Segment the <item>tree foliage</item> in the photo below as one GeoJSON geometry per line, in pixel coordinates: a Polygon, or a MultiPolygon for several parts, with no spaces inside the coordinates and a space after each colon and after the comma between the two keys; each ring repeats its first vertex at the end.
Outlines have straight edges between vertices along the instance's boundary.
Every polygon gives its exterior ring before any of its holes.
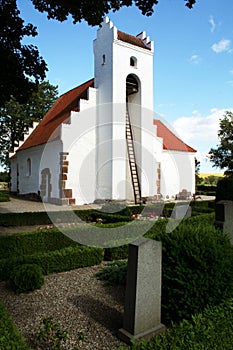
{"type": "Polygon", "coordinates": [[[214,164],[214,167],[218,167],[221,169],[225,170],[224,174],[227,175],[233,176],[233,113],[227,110],[222,120],[220,120],[220,128],[218,132],[218,136],[220,143],[215,149],[212,147],[209,153],[209,157],[210,161],[214,164]]]}
{"type": "Polygon", "coordinates": [[[17,7],[16,0],[1,0],[0,3],[0,65],[0,107],[3,107],[6,102],[13,98],[20,103],[25,103],[26,101],[33,91],[36,91],[39,80],[45,78],[45,73],[47,69],[46,64],[42,57],[40,57],[37,47],[30,45],[22,45],[22,39],[26,36],[30,36],[34,37],[37,35],[36,28],[31,24],[24,25],[24,21],[20,17],[20,13],[17,7]]]}
{"type": "MultiPolygon", "coordinates": [[[[22,45],[22,39],[26,36],[36,37],[37,33],[36,28],[31,24],[24,25],[24,21],[20,16],[16,0],[0,0],[0,54],[1,58],[0,65],[0,107],[3,107],[6,102],[13,98],[20,103],[25,103],[33,91],[35,91],[40,81],[45,79],[45,75],[47,68],[45,61],[39,54],[37,47],[30,45],[22,45]]],[[[88,0],[84,1],[74,0],[31,0],[37,10],[47,13],[49,19],[55,19],[62,22],[71,16],[74,23],[80,22],[83,20],[87,21],[89,25],[99,25],[102,21],[103,17],[110,11],[117,11],[124,6],[128,7],[134,5],[140,9],[143,15],[152,16],[154,5],[158,4],[159,0],[88,0]]],[[[192,8],[197,0],[182,0],[188,8],[192,8]]]]}
{"type": "Polygon", "coordinates": [[[37,121],[41,120],[48,110],[52,105],[57,97],[58,93],[57,91],[57,87],[49,84],[49,82],[44,82],[38,85],[38,92],[33,92],[30,98],[27,103],[23,104],[19,103],[13,98],[8,102],[0,110],[0,162],[7,167],[8,163],[8,152],[13,150],[15,146],[17,146],[19,141],[23,139],[23,135],[27,132],[29,127],[32,125],[33,121],[37,121]]]}
{"type": "MultiPolygon", "coordinates": [[[[67,19],[70,14],[73,19],[74,23],[80,22],[83,20],[87,21],[89,25],[99,25],[102,21],[103,17],[110,11],[118,11],[121,7],[126,6],[128,7],[133,5],[133,4],[141,10],[142,14],[148,16],[152,15],[153,11],[153,7],[159,3],[159,0],[94,0],[96,1],[90,0],[83,1],[75,0],[65,0],[67,1],[59,0],[31,0],[35,7],[37,9],[41,12],[48,12],[48,19],[56,19],[60,21],[63,21],[67,19]]],[[[196,2],[196,0],[184,0],[186,6],[191,9],[196,2]]]]}

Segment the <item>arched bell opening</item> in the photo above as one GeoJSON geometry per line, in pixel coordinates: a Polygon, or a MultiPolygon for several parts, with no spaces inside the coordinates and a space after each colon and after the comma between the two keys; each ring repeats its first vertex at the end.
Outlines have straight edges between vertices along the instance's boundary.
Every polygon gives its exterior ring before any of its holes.
{"type": "Polygon", "coordinates": [[[139,204],[141,201],[141,168],[140,170],[141,159],[141,102],[140,81],[137,76],[133,74],[129,74],[126,79],[126,136],[128,160],[127,173],[127,183],[131,184],[131,186],[127,186],[126,188],[127,198],[133,198],[135,204],[139,204]]]}
{"type": "Polygon", "coordinates": [[[132,94],[138,93],[139,89],[139,85],[138,80],[137,80],[135,75],[131,74],[127,76],[126,83],[126,93],[127,97],[132,94]]]}

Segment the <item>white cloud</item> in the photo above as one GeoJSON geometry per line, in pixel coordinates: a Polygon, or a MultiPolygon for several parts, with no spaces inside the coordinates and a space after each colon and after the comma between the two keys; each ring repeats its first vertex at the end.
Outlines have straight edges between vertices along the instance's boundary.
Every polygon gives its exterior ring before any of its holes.
{"type": "Polygon", "coordinates": [[[231,41],[228,39],[223,39],[218,42],[219,43],[214,43],[211,48],[214,52],[219,53],[229,51],[227,52],[231,51],[230,45],[231,47],[231,41]]]}
{"type": "Polygon", "coordinates": [[[211,32],[212,33],[213,33],[216,27],[216,24],[214,19],[212,15],[209,17],[209,22],[211,26],[210,30],[211,32]]]}
{"type": "Polygon", "coordinates": [[[217,132],[219,128],[219,121],[223,116],[228,109],[223,109],[219,110],[215,108],[212,108],[209,115],[205,116],[201,115],[197,110],[193,111],[192,115],[185,117],[181,117],[175,120],[173,126],[177,132],[185,142],[195,142],[195,144],[203,142],[213,142],[217,141],[217,132]]]}
{"type": "Polygon", "coordinates": [[[228,72],[231,74],[233,74],[233,69],[228,72]]]}
{"type": "Polygon", "coordinates": [[[185,142],[192,147],[197,150],[196,157],[201,163],[202,172],[208,172],[206,169],[208,168],[210,172],[214,170],[211,163],[207,159],[207,155],[211,148],[215,148],[218,143],[218,138],[219,122],[223,117],[226,111],[232,111],[233,113],[233,108],[229,108],[223,109],[212,108],[209,115],[202,115],[198,110],[194,110],[191,116],[187,116],[181,117],[175,120],[172,124],[178,136],[185,142]]]}
{"type": "Polygon", "coordinates": [[[195,54],[193,55],[189,58],[189,62],[193,64],[199,64],[200,63],[202,59],[199,55],[195,54]]]}

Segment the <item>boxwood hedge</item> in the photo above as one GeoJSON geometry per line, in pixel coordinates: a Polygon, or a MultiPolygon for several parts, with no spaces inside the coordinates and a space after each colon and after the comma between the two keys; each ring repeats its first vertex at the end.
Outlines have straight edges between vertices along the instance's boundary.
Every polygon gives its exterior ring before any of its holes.
{"type": "Polygon", "coordinates": [[[222,349],[227,350],[231,350],[233,342],[233,299],[225,301],[222,305],[206,308],[203,312],[192,317],[191,321],[184,320],[178,325],[174,326],[166,331],[165,333],[148,340],[133,344],[131,348],[133,350],[152,350],[156,349],[161,350],[188,350],[192,349],[199,350],[218,350],[222,349]]]}
{"type": "Polygon", "coordinates": [[[23,336],[20,333],[17,327],[13,322],[6,309],[1,303],[0,305],[0,349],[9,350],[30,350],[29,346],[25,343],[23,336]]]}
{"type": "Polygon", "coordinates": [[[103,259],[103,249],[99,248],[90,247],[84,246],[77,246],[73,247],[71,246],[59,250],[47,252],[43,252],[37,253],[30,255],[23,255],[18,257],[14,257],[0,260],[0,281],[8,279],[13,268],[19,265],[26,264],[38,264],[42,269],[44,275],[55,272],[60,272],[67,271],[78,268],[88,266],[97,265],[101,263],[103,259]]]}

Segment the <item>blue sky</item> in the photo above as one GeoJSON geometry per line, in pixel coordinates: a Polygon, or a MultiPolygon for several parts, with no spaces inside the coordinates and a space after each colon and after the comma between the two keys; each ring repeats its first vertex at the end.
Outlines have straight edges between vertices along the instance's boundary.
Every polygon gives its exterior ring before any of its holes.
{"type": "MultiPolygon", "coordinates": [[[[173,126],[182,139],[197,150],[197,159],[201,161],[201,172],[215,172],[220,170],[213,169],[211,164],[206,160],[206,155],[211,148],[216,146],[219,119],[223,116],[225,110],[233,110],[233,24],[232,20],[233,6],[233,0],[198,0],[192,11],[185,7],[183,0],[160,0],[152,17],[143,16],[138,9],[134,7],[121,9],[119,12],[108,15],[117,28],[130,34],[135,35],[144,30],[155,43],[154,66],[154,110],[173,126]]],[[[46,14],[42,14],[35,10],[30,0],[18,0],[18,4],[21,15],[25,22],[30,22],[38,28],[38,37],[25,39],[24,43],[32,43],[38,46],[40,53],[46,61],[49,69],[47,79],[52,85],[58,85],[60,95],[65,92],[93,77],[93,41],[96,36],[97,27],[90,27],[84,22],[74,25],[71,20],[62,23],[52,20],[47,20],[46,14]]]]}

